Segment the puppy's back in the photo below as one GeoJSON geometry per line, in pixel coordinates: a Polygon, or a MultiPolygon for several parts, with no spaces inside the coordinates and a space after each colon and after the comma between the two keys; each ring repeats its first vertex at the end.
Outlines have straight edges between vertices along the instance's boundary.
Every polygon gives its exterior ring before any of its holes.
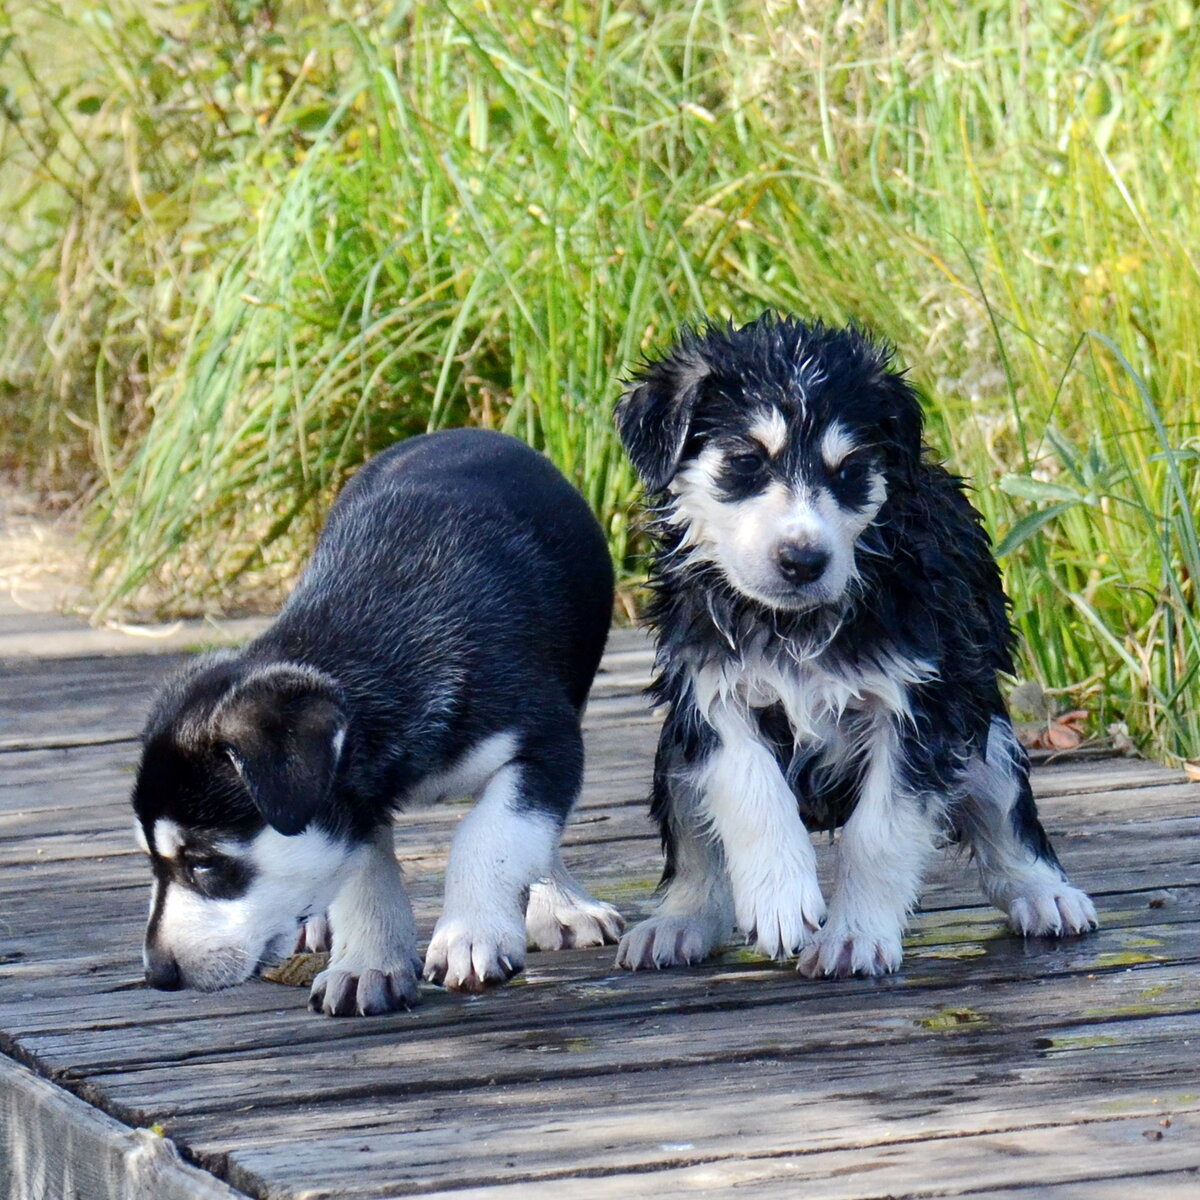
{"type": "Polygon", "coordinates": [[[603,532],[584,499],[547,458],[512,436],[486,430],[458,429],[413,437],[370,459],[345,487],[331,510],[311,563],[280,616],[271,642],[308,642],[314,660],[323,658],[324,628],[341,627],[336,640],[343,653],[353,644],[353,657],[392,658],[395,669],[407,668],[415,640],[424,643],[448,667],[459,643],[478,656],[481,635],[494,656],[525,663],[530,672],[564,679],[573,705],[581,706],[602,652],[612,613],[613,571],[603,532]]]}

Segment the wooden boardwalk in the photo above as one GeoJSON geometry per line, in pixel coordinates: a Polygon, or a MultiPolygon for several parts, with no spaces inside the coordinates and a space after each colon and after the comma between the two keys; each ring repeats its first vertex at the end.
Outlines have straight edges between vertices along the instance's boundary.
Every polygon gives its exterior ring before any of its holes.
{"type": "MultiPolygon", "coordinates": [[[[478,999],[427,989],[417,1012],[362,1020],[328,1020],[306,1012],[305,992],[258,980],[219,995],[150,992],[140,984],[140,944],[149,872],[133,845],[127,796],[136,756],[135,735],[155,683],[176,659],[130,656],[0,662],[0,1173],[0,1200],[251,1195],[289,1200],[441,1193],[486,1197],[662,1197],[718,1193],[825,1198],[957,1196],[1126,1200],[1200,1197],[1200,791],[1176,772],[1128,759],[1045,765],[1035,775],[1045,819],[1076,882],[1093,892],[1104,925],[1097,935],[1063,944],[1014,938],[979,897],[971,864],[946,857],[932,876],[898,977],[814,983],[739,950],[699,969],[630,975],[613,970],[611,949],[532,955],[524,978],[478,999]]],[[[646,912],[660,857],[644,804],[656,725],[640,694],[650,666],[645,643],[628,632],[616,636],[587,718],[589,761],[584,798],[566,834],[566,860],[584,882],[634,920],[646,912]]],[[[396,835],[424,936],[431,930],[451,828],[462,810],[454,806],[402,818],[396,835]]]]}

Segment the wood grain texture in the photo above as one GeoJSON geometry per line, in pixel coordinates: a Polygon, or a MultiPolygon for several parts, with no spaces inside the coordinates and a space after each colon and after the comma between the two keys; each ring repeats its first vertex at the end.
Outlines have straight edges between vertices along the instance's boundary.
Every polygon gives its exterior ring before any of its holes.
{"type": "Polygon", "coordinates": [[[149,1128],[131,1129],[0,1054],[0,1195],[7,1200],[152,1200],[244,1200],[243,1194],[201,1169],[184,1162],[172,1142],[149,1128]]]}
{"type": "MultiPolygon", "coordinates": [[[[321,1019],[305,1011],[305,992],[260,981],[218,995],[152,993],[140,984],[140,940],[149,876],[131,841],[129,803],[138,729],[156,683],[178,658],[135,656],[0,664],[0,1051],[0,1100],[9,1165],[60,1158],[58,1170],[104,1168],[119,1179],[123,1154],[148,1153],[133,1127],[159,1123],[171,1140],[211,1186],[279,1200],[412,1195],[586,1197],[685,1196],[735,1189],[751,1195],[853,1200],[887,1196],[1060,1197],[1064,1200],[1165,1200],[1200,1195],[1200,791],[1177,772],[1132,760],[1054,761],[1034,773],[1040,807],[1073,878],[1094,893],[1104,926],[1095,936],[1059,943],[1016,939],[980,897],[972,864],[952,852],[938,857],[907,940],[904,970],[889,979],[812,982],[736,947],[694,970],[628,974],[614,970],[612,949],[532,955],[521,980],[479,998],[425,988],[417,1011],[358,1021],[321,1019]],[[25,1099],[30,1081],[61,1108],[48,1125],[25,1099]],[[101,1125],[117,1141],[101,1152],[93,1135],[101,1125]]],[[[634,919],[648,911],[662,858],[644,805],[658,723],[642,695],[652,658],[642,635],[616,632],[584,724],[589,756],[583,797],[564,839],[566,859],[583,881],[634,919]]],[[[402,816],[395,836],[423,937],[436,919],[447,850],[462,804],[402,816]]],[[[834,848],[816,838],[819,863],[828,880],[834,848]]],[[[104,1191],[93,1194],[174,1197],[172,1191],[104,1191]]]]}

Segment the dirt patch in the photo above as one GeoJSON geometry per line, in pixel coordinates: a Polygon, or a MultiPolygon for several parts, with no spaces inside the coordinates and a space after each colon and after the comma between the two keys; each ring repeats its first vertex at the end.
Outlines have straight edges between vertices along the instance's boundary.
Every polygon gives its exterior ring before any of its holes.
{"type": "Polygon", "coordinates": [[[56,497],[39,497],[0,478],[0,612],[72,612],[86,609],[89,596],[87,559],[77,511],[56,505],[56,497]]]}

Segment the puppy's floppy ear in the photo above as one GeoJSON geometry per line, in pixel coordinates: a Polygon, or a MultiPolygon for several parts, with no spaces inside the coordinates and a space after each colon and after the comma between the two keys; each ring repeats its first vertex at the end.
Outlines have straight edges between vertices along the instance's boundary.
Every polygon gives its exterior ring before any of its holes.
{"type": "Polygon", "coordinates": [[[705,381],[712,369],[699,352],[695,335],[686,330],[683,338],[666,358],[646,365],[632,380],[633,386],[619,401],[615,410],[616,425],[623,445],[648,493],[663,491],[676,472],[689,434],[705,381]]]}
{"type": "Polygon", "coordinates": [[[280,664],[252,672],[234,687],[212,715],[215,736],[235,766],[254,803],[267,823],[284,835],[298,834],[312,821],[326,801],[340,759],[347,723],[334,682],[321,672],[298,665],[280,664]]]}

